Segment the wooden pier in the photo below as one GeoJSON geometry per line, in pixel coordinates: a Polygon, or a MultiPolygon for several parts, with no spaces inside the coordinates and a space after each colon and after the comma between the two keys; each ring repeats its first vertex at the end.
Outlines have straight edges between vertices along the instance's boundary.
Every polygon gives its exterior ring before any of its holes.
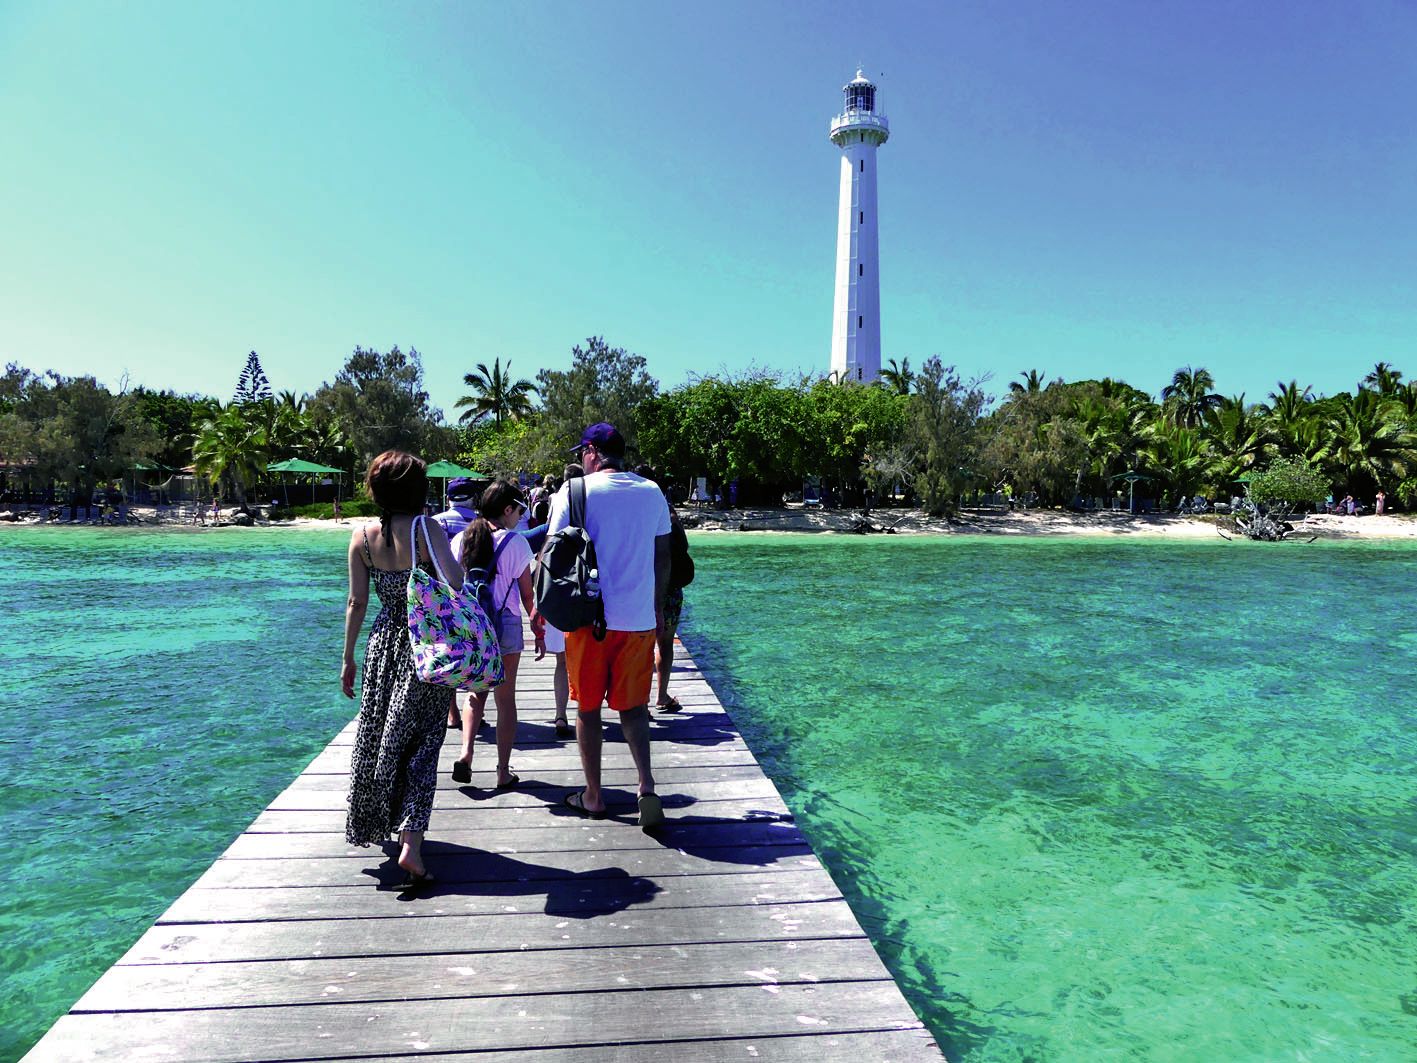
{"type": "Polygon", "coordinates": [[[455,785],[447,774],[460,734],[450,731],[424,857],[438,884],[416,898],[397,892],[396,846],[353,848],[342,837],[353,724],[346,728],[38,1043],[25,1060],[421,1060],[514,1063],[713,1063],[731,1060],[941,1061],[940,1055],[701,673],[681,648],[671,689],[686,707],[682,715],[656,715],[652,732],[657,783],[670,823],[651,837],[636,826],[635,769],[615,726],[606,734],[604,783],[611,814],[605,821],[583,820],[560,807],[560,798],[582,783],[576,744],[553,738],[551,662],[525,658],[519,686],[520,738],[512,762],[523,782],[517,791],[494,791],[491,731],[479,736],[471,785],[455,785]]]}

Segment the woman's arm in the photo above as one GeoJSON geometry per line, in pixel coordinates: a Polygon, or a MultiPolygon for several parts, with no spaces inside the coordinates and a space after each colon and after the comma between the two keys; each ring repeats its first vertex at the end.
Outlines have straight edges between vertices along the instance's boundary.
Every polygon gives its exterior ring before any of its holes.
{"type": "Polygon", "coordinates": [[[367,610],[369,591],[369,568],[363,556],[361,529],[353,531],[348,553],[348,567],[349,589],[345,619],[344,643],[341,673],[341,688],[346,697],[353,698],[355,673],[354,650],[367,610]]]}

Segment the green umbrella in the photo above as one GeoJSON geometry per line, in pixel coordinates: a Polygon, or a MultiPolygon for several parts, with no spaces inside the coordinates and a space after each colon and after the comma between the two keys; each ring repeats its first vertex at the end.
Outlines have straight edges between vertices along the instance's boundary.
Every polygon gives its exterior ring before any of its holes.
{"type": "Polygon", "coordinates": [[[479,475],[476,471],[466,468],[450,461],[441,460],[430,464],[427,468],[427,475],[432,478],[475,477],[479,475]]]}
{"type": "Polygon", "coordinates": [[[291,458],[280,462],[268,464],[267,471],[276,472],[285,472],[309,474],[342,474],[343,470],[295,458],[291,458]]]}
{"type": "Polygon", "coordinates": [[[1252,477],[1251,473],[1248,472],[1236,477],[1232,482],[1244,484],[1248,484],[1252,481],[1252,477]]]}
{"type": "MultiPolygon", "coordinates": [[[[296,458],[292,458],[267,465],[267,472],[306,474],[334,474],[342,478],[343,470],[338,469],[296,458]]],[[[288,487],[285,491],[286,505],[289,506],[288,493],[288,487]]],[[[337,484],[337,500],[339,497],[339,488],[337,484]]],[[[338,482],[342,485],[342,479],[338,482]]]]}

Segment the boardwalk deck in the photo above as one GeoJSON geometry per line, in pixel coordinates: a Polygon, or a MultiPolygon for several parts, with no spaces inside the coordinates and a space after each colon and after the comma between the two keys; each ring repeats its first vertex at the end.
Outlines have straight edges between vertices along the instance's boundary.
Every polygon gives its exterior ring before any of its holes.
{"type": "MultiPolygon", "coordinates": [[[[562,810],[559,798],[582,780],[574,741],[557,742],[551,727],[551,661],[525,661],[518,689],[522,723],[513,762],[524,782],[515,792],[489,790],[494,751],[479,738],[471,787],[442,776],[424,856],[440,881],[416,899],[396,891],[395,847],[361,849],[345,844],[343,811],[353,727],[347,727],[36,1046],[25,1060],[363,1060],[524,1063],[713,1063],[730,1060],[942,1060],[940,1054],[881,963],[847,905],[694,663],[683,655],[672,684],[686,711],[655,719],[656,776],[670,823],[652,837],[635,826],[635,769],[612,727],[605,748],[605,784],[612,815],[604,821],[585,821],[562,810]]],[[[443,761],[451,762],[459,733],[450,731],[443,761]]]]}

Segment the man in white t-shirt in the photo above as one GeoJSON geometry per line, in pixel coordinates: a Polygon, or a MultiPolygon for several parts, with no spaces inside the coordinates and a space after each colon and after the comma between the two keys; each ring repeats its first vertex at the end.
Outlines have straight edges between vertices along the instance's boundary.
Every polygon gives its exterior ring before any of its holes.
{"type": "MultiPolygon", "coordinates": [[[[651,772],[648,703],[654,666],[654,647],[670,570],[670,516],[663,495],[654,483],[623,469],[626,445],[620,431],[603,422],[588,426],[576,448],[586,472],[586,528],[595,547],[607,631],[604,640],[596,640],[590,626],[566,633],[566,657],[571,693],[578,705],[577,735],[586,782],[584,791],[567,795],[562,804],[582,815],[602,819],[606,806],[601,791],[602,703],[616,710],[639,775],[639,818],[642,829],[662,825],[664,817],[651,772]]],[[[548,519],[548,535],[570,526],[569,484],[554,497],[548,519]]]]}

